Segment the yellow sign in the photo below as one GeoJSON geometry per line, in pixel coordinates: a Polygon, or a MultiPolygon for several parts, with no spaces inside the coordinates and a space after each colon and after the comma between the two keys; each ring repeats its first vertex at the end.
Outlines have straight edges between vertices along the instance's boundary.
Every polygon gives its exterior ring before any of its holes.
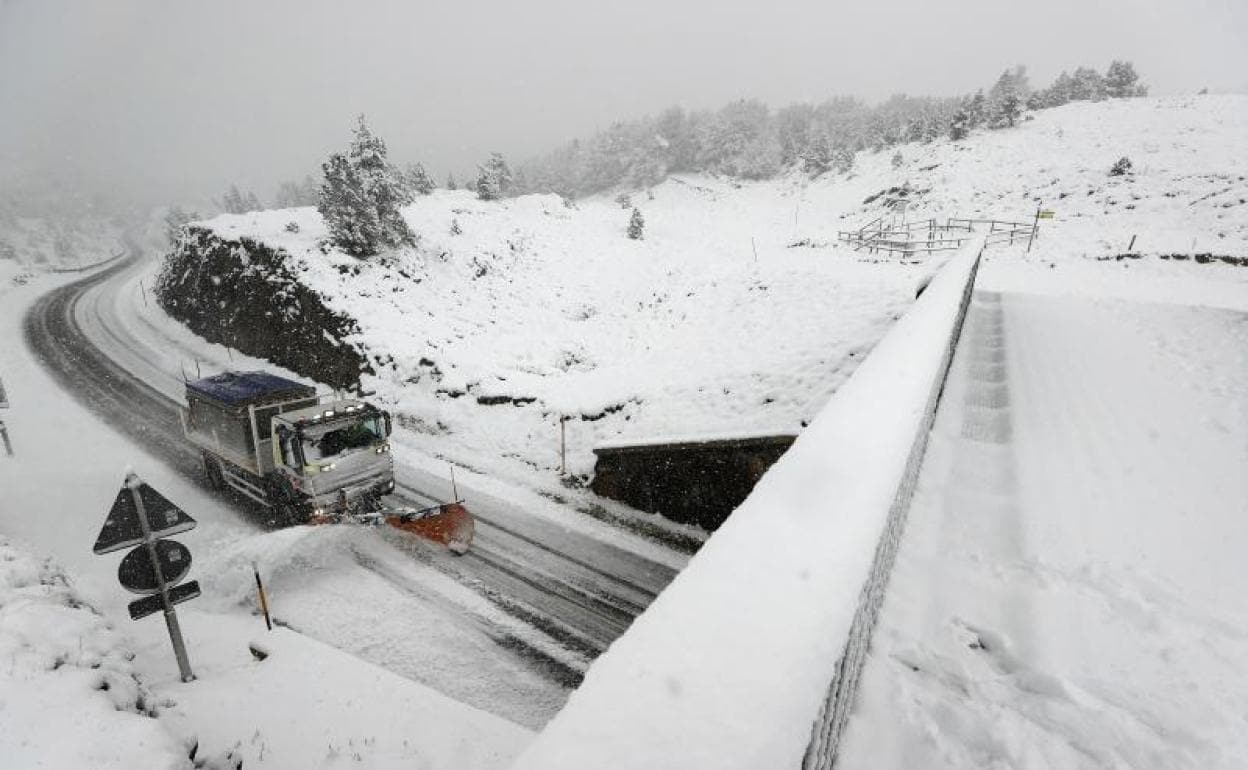
{"type": "Polygon", "coordinates": [[[1052,210],[1042,210],[1038,212],[1038,219],[1053,219],[1056,213],[1052,210]]]}

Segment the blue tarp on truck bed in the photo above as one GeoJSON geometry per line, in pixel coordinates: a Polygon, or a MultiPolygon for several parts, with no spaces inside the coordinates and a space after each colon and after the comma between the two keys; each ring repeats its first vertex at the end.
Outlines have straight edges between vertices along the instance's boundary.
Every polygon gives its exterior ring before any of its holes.
{"type": "Polygon", "coordinates": [[[315,393],[314,388],[301,383],[261,371],[247,372],[226,372],[186,383],[187,391],[229,406],[244,406],[251,403],[268,402],[279,400],[312,397],[315,393]]]}

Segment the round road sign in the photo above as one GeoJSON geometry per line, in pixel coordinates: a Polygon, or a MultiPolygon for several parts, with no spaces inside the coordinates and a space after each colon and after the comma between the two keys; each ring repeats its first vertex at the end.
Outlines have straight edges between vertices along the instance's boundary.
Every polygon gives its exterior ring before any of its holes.
{"type": "MultiPolygon", "coordinates": [[[[159,591],[156,571],[153,567],[147,546],[141,544],[132,549],[123,559],[118,568],[118,578],[124,588],[136,594],[153,594],[159,591]]],[[[191,555],[187,548],[177,541],[162,539],[154,542],[156,556],[165,584],[171,587],[186,576],[191,566],[191,555]]]]}

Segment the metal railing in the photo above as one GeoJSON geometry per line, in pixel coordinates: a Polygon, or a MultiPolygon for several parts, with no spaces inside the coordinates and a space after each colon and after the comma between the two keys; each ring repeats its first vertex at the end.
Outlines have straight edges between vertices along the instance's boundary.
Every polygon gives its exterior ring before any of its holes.
{"type": "Polygon", "coordinates": [[[855,230],[837,232],[837,239],[853,247],[855,251],[880,252],[900,254],[906,259],[922,252],[927,254],[960,249],[978,227],[987,226],[985,246],[1009,245],[1026,240],[1029,246],[1038,235],[1038,224],[994,219],[947,218],[943,223],[934,218],[885,225],[882,216],[855,230]]]}

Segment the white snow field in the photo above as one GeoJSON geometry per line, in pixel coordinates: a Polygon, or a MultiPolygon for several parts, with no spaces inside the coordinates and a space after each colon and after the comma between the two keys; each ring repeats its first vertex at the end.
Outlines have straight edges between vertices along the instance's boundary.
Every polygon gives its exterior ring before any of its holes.
{"type": "Polygon", "coordinates": [[[839,765],[846,768],[1248,768],[1248,508],[1248,293],[1241,295],[1241,310],[982,290],[976,297],[934,433],[839,765]]]}
{"type": "MultiPolygon", "coordinates": [[[[467,191],[435,191],[404,211],[422,246],[366,262],[317,247],[326,230],[314,208],[219,216],[206,224],[224,238],[250,237],[286,250],[305,281],[326,295],[329,307],[359,319],[361,330],[355,342],[394,363],[364,383],[417,429],[412,437],[424,451],[503,478],[558,492],[559,416],[600,418],[568,421],[568,463],[573,474],[590,474],[595,443],[673,435],[800,431],[913,298],[913,286],[927,267],[854,252],[836,244],[837,229],[852,229],[885,213],[886,189],[908,185],[913,191],[909,217],[988,217],[1031,221],[1039,205],[1055,211],[1027,261],[1057,275],[1116,275],[1155,268],[1160,253],[1244,254],[1248,241],[1247,96],[1210,96],[1078,103],[1039,112],[1015,129],[974,133],[967,141],[900,146],[901,167],[891,166],[892,151],[859,154],[851,175],[828,174],[812,182],[797,174],[759,183],[683,176],[630,196],[646,217],[645,240],[629,241],[624,234],[629,215],[607,194],[566,206],[554,195],[482,203],[467,191]],[[1133,235],[1143,260],[1124,266],[1094,260],[1126,252],[1133,235]],[[1110,178],[1107,171],[1124,154],[1134,161],[1134,174],[1110,178]],[[521,402],[482,406],[480,398],[509,397],[521,402]]],[[[1165,275],[1210,275],[1223,267],[1187,262],[1165,275]]]]}

